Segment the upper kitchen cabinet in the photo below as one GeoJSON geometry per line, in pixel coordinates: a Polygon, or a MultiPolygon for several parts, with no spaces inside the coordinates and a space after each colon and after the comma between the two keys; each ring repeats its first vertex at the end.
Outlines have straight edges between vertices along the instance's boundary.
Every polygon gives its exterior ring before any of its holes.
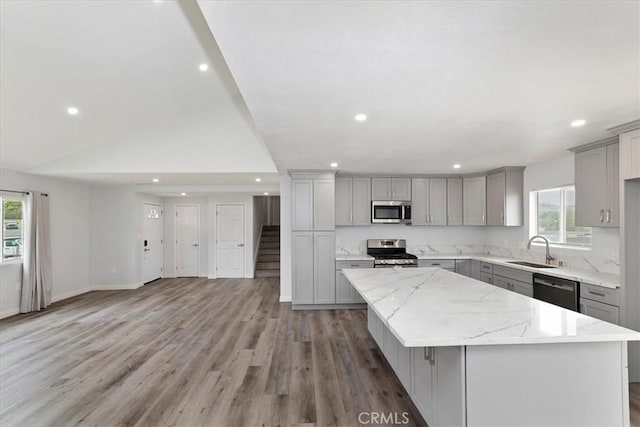
{"type": "Polygon", "coordinates": [[[372,200],[388,200],[407,201],[411,200],[411,178],[381,178],[375,177],[371,179],[371,184],[372,200]]]}
{"type": "Polygon", "coordinates": [[[335,207],[336,211],[335,216],[336,226],[355,225],[371,225],[371,178],[341,178],[335,179],[335,207]]]}
{"type": "Polygon", "coordinates": [[[576,226],[603,227],[619,227],[619,183],[620,177],[619,162],[620,155],[619,151],[618,136],[572,149],[575,153],[575,192],[576,202],[575,222],[576,226]]]}
{"type": "Polygon", "coordinates": [[[620,165],[622,178],[623,180],[636,179],[640,179],[640,128],[632,131],[626,132],[620,135],[620,165]]]}
{"type": "Polygon", "coordinates": [[[292,192],[292,231],[323,230],[331,231],[335,229],[335,179],[333,175],[329,174],[292,174],[291,186],[292,192]]]}
{"type": "Polygon", "coordinates": [[[467,177],[463,178],[463,221],[464,225],[474,225],[481,226],[486,225],[486,176],[467,177]]]}
{"type": "Polygon", "coordinates": [[[463,225],[463,182],[462,178],[447,178],[447,225],[463,225]]]}
{"type": "Polygon", "coordinates": [[[489,173],[486,180],[487,225],[494,226],[523,226],[523,167],[514,167],[512,168],[505,168],[499,171],[489,173]]]}
{"type": "Polygon", "coordinates": [[[412,225],[447,225],[447,182],[446,178],[416,178],[412,180],[411,187],[412,195],[411,199],[412,205],[412,225]]]}

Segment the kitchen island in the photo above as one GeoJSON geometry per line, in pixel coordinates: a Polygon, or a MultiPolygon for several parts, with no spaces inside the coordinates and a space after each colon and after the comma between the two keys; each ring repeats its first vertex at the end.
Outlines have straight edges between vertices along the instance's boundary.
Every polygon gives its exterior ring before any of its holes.
{"type": "Polygon", "coordinates": [[[368,305],[368,329],[429,426],[629,426],[627,342],[640,340],[639,333],[438,268],[389,269],[344,269],[343,273],[368,305]]]}

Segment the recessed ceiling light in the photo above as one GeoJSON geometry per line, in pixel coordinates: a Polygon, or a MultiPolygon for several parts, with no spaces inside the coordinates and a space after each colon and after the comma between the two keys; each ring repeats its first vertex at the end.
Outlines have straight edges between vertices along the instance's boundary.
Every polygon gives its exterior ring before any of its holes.
{"type": "Polygon", "coordinates": [[[77,115],[79,112],[78,108],[74,107],[71,107],[67,108],[67,113],[70,115],[77,115]]]}
{"type": "Polygon", "coordinates": [[[158,4],[163,2],[163,0],[153,0],[154,3],[158,4]]]}
{"type": "Polygon", "coordinates": [[[181,192],[180,194],[181,196],[185,196],[188,194],[185,192],[181,192]]]}
{"type": "Polygon", "coordinates": [[[262,193],[266,196],[270,194],[267,192],[262,193]]]}
{"type": "Polygon", "coordinates": [[[206,63],[203,63],[199,65],[199,70],[203,72],[207,71],[209,67],[206,63]]]}
{"type": "Polygon", "coordinates": [[[338,163],[334,162],[333,162],[329,165],[333,168],[337,168],[338,167],[338,163]]]}
{"type": "Polygon", "coordinates": [[[255,181],[257,182],[261,182],[261,178],[256,178],[255,181]]]}
{"type": "Polygon", "coordinates": [[[158,178],[154,178],[153,177],[152,182],[156,183],[160,181],[158,178]]]}
{"type": "Polygon", "coordinates": [[[461,168],[461,164],[454,164],[453,167],[455,169],[459,169],[461,168]]]}
{"type": "Polygon", "coordinates": [[[580,127],[586,124],[586,120],[582,119],[578,119],[580,120],[576,120],[572,121],[570,125],[573,127],[580,127]]]}
{"type": "Polygon", "coordinates": [[[354,118],[357,121],[362,122],[367,120],[367,115],[365,114],[359,113],[361,114],[356,114],[354,118]]]}

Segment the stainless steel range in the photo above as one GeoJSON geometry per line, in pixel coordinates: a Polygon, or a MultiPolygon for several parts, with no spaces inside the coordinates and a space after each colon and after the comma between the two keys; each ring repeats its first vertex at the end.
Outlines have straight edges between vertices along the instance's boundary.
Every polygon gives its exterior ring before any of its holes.
{"type": "Polygon", "coordinates": [[[398,266],[403,267],[417,267],[418,263],[417,256],[410,254],[406,252],[406,240],[402,239],[369,239],[367,242],[367,254],[375,258],[374,263],[375,268],[386,268],[398,266]]]}

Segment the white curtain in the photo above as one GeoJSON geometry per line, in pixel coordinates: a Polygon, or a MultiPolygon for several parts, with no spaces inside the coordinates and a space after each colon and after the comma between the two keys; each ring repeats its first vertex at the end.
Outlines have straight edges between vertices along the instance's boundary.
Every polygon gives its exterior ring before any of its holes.
{"type": "Polygon", "coordinates": [[[21,294],[20,312],[24,313],[41,310],[50,304],[52,291],[51,268],[49,202],[48,197],[36,192],[31,192],[25,196],[24,246],[23,263],[23,274],[21,294]]]}

